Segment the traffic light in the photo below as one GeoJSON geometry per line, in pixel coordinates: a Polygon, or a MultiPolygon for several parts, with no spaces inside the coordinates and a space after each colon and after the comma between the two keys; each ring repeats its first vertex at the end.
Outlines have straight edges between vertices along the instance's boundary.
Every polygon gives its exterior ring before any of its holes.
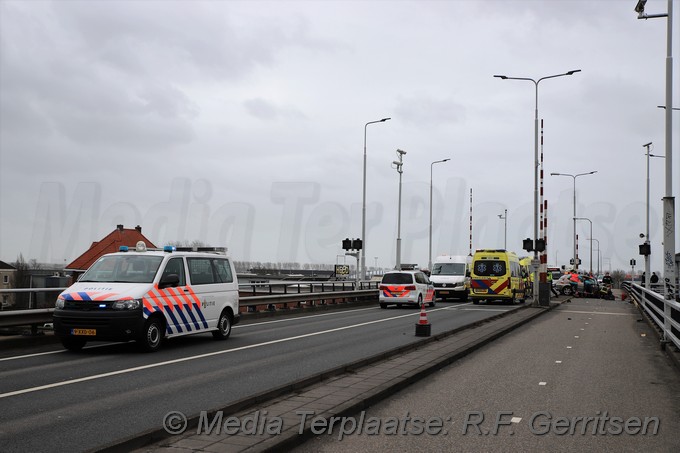
{"type": "Polygon", "coordinates": [[[639,254],[644,256],[648,256],[651,255],[651,246],[649,243],[646,243],[639,245],[639,254]]]}
{"type": "Polygon", "coordinates": [[[538,239],[536,240],[535,249],[536,251],[541,252],[545,251],[545,240],[543,239],[538,239]]]}
{"type": "Polygon", "coordinates": [[[342,242],[342,248],[347,251],[350,250],[361,250],[363,245],[362,240],[360,239],[353,239],[345,238],[342,242]]]}
{"type": "Polygon", "coordinates": [[[352,240],[348,239],[350,238],[345,238],[347,239],[342,240],[342,248],[345,250],[350,250],[352,247],[352,240]]]}
{"type": "Polygon", "coordinates": [[[541,252],[545,251],[545,239],[537,239],[534,246],[534,240],[527,238],[523,240],[523,250],[530,252],[532,251],[541,252]]]}

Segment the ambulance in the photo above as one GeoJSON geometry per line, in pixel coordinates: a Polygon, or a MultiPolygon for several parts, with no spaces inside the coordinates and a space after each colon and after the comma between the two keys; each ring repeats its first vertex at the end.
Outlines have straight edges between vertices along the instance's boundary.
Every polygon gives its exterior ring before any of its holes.
{"type": "Polygon", "coordinates": [[[160,249],[148,249],[142,240],[132,250],[123,245],[119,252],[103,255],[77,281],[58,296],[53,315],[54,331],[66,349],[78,351],[91,341],[136,341],[143,350],[150,352],[158,350],[165,339],[184,335],[211,332],[215,339],[229,338],[233,326],[240,321],[238,283],[233,263],[226,255],[226,249],[213,247],[185,248],[170,246],[160,249]]]}
{"type": "Polygon", "coordinates": [[[470,280],[470,290],[469,297],[475,305],[483,301],[504,301],[524,303],[527,296],[523,277],[520,262],[516,254],[510,251],[495,249],[491,250],[477,250],[473,256],[470,280]]]}

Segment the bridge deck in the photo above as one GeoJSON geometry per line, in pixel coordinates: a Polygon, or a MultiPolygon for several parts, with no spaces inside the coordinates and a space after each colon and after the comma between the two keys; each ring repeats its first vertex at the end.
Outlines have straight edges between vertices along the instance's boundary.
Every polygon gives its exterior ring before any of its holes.
{"type": "MultiPolygon", "coordinates": [[[[575,299],[549,310],[529,308],[438,341],[412,352],[373,365],[259,406],[258,424],[277,432],[273,435],[241,433],[234,435],[189,431],[184,436],[172,437],[141,450],[149,451],[256,451],[289,449],[307,439],[296,451],[306,452],[387,451],[531,451],[630,450],[680,451],[680,439],[676,434],[680,425],[678,414],[680,389],[677,372],[660,349],[656,335],[633,306],[627,302],[586,299],[575,299]],[[391,434],[385,422],[394,417],[405,432],[424,431],[413,420],[417,417],[443,426],[436,434],[391,434]],[[336,423],[330,435],[328,427],[317,425],[316,436],[308,430],[314,416],[343,416],[347,418],[336,423]],[[634,433],[635,417],[647,423],[648,434],[634,433]],[[382,436],[357,435],[358,424],[365,430],[381,428],[382,436]],[[539,315],[537,319],[493,342],[488,341],[539,315]],[[341,426],[349,432],[356,423],[355,431],[339,440],[341,426]],[[299,435],[303,411],[306,415],[305,434],[299,435]],[[568,428],[555,424],[557,417],[566,417],[568,428]],[[658,417],[658,434],[652,434],[656,422],[652,417],[658,417]]],[[[257,416],[255,409],[225,415],[222,424],[231,414],[243,421],[257,416]]]]}

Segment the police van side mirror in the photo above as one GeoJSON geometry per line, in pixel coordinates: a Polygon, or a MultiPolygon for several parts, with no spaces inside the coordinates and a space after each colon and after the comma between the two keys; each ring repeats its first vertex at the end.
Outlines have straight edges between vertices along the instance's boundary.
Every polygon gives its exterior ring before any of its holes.
{"type": "Polygon", "coordinates": [[[159,289],[161,289],[169,287],[174,287],[178,286],[179,282],[179,276],[176,274],[168,274],[164,276],[163,277],[159,284],[159,289]]]}

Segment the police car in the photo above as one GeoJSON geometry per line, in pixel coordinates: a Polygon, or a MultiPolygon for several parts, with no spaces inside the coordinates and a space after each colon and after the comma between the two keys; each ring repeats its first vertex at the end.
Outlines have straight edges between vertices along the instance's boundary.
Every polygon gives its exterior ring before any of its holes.
{"type": "Polygon", "coordinates": [[[143,350],[150,352],[159,349],[164,339],[184,335],[209,332],[217,339],[225,339],[229,337],[233,325],[239,322],[238,283],[233,263],[226,255],[226,249],[209,247],[199,248],[184,248],[167,246],[163,249],[148,249],[141,240],[132,251],[123,246],[119,252],[105,255],[95,262],[77,282],[58,295],[53,316],[54,331],[66,349],[79,351],[88,341],[137,341],[143,350]]]}
{"type": "Polygon", "coordinates": [[[416,270],[410,271],[403,270],[401,271],[391,271],[384,274],[379,287],[379,302],[381,308],[385,308],[390,304],[402,305],[407,304],[419,306],[427,302],[431,307],[435,306],[434,287],[432,283],[424,273],[416,270]]]}

